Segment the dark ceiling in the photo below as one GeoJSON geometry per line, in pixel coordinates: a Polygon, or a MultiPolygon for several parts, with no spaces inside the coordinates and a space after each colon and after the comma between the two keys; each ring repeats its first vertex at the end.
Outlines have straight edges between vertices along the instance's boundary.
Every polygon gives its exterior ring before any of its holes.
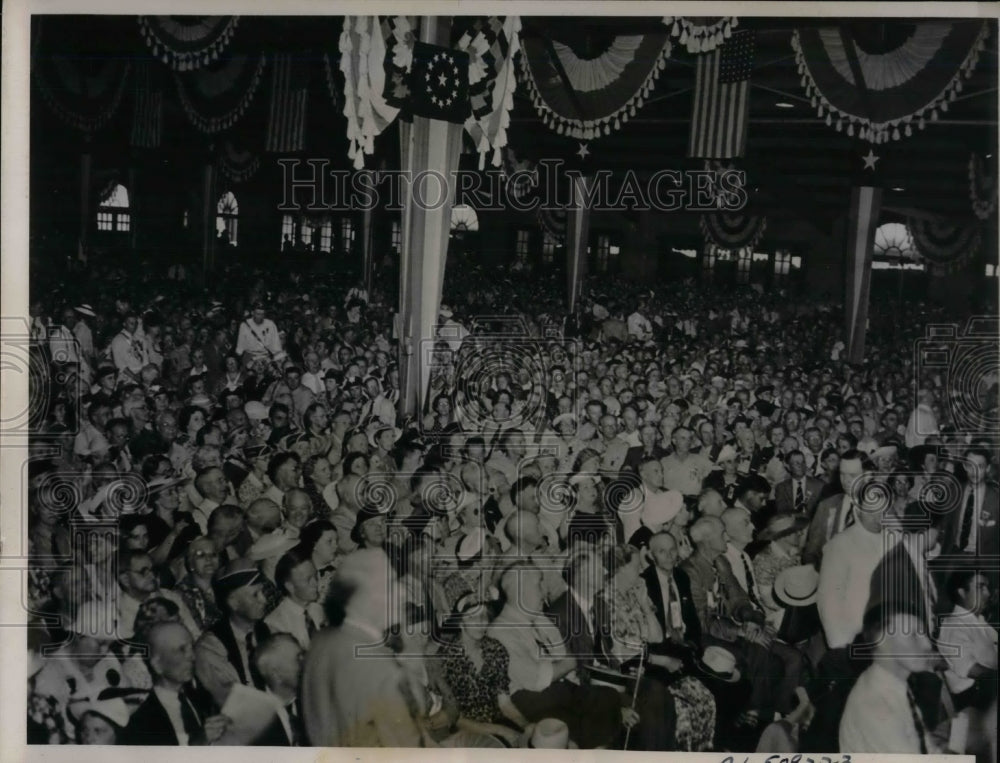
{"type": "MultiPolygon", "coordinates": [[[[756,31],[755,55],[750,94],[750,120],[745,158],[735,163],[747,171],[749,187],[759,189],[752,202],[761,211],[773,216],[789,216],[809,220],[824,228],[847,208],[851,184],[856,180],[870,146],[879,157],[880,183],[887,189],[884,206],[972,222],[969,197],[968,164],[971,153],[995,154],[997,145],[997,24],[991,20],[991,33],[976,68],[946,114],[920,132],[914,124],[912,136],[874,146],[824,124],[806,97],[790,43],[794,28],[847,25],[862,47],[872,53],[908,35],[912,25],[903,20],[740,18],[738,28],[756,31]]],[[[695,57],[674,41],[672,54],[648,102],[622,130],[588,143],[597,164],[619,172],[679,168],[699,165],[685,159],[692,111],[695,57]]],[[[580,56],[602,45],[609,35],[663,30],[660,19],[582,19],[567,23],[565,18],[523,18],[524,34],[550,38],[571,46],[580,56]]],[[[563,153],[568,140],[543,127],[523,88],[519,88],[515,101],[510,142],[514,147],[526,146],[533,157],[563,153]]]]}
{"type": "MultiPolygon", "coordinates": [[[[755,62],[751,78],[750,119],[746,156],[736,164],[747,171],[754,209],[769,215],[806,220],[825,230],[845,211],[850,191],[870,144],[824,125],[807,99],[797,71],[790,39],[795,28],[847,25],[862,47],[874,52],[906,35],[910,25],[903,20],[743,18],[738,27],[756,30],[755,62]]],[[[910,137],[874,146],[882,181],[887,190],[883,206],[972,222],[968,177],[969,154],[997,154],[997,24],[990,20],[991,33],[977,67],[945,115],[910,137]]],[[[621,130],[589,142],[595,165],[620,173],[701,167],[702,163],[685,159],[692,106],[695,58],[675,41],[671,57],[647,103],[621,130]]],[[[342,18],[243,17],[234,41],[247,50],[300,50],[321,61],[323,52],[335,57],[342,18]]],[[[586,17],[522,17],[524,35],[560,40],[582,55],[603,49],[613,35],[665,30],[659,18],[586,17]]],[[[73,27],[80,52],[98,56],[148,56],[134,17],[85,17],[49,18],[44,22],[73,27]]],[[[544,127],[521,85],[516,93],[509,143],[520,155],[535,159],[572,153],[576,144],[544,127]]],[[[346,160],[345,122],[327,93],[324,104],[309,114],[322,114],[322,123],[309,126],[323,141],[312,141],[311,150],[346,160]]],[[[167,151],[189,150],[193,141],[210,142],[190,129],[176,105],[168,102],[167,151]]],[[[37,100],[33,104],[33,140],[52,141],[54,119],[37,100]]],[[[111,125],[102,140],[110,144],[127,140],[127,124],[111,125]]],[[[394,141],[388,134],[379,140],[379,149],[392,157],[394,141]]],[[[264,119],[262,102],[247,114],[247,120],[264,119]]]]}

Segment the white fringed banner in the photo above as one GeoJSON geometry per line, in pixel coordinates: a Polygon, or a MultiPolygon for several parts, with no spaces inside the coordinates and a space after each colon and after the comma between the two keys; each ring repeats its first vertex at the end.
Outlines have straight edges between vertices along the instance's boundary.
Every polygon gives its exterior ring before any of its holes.
{"type": "Polygon", "coordinates": [[[918,22],[914,33],[897,48],[883,54],[869,54],[854,44],[864,81],[864,88],[855,83],[848,52],[838,29],[799,29],[793,33],[792,42],[801,83],[818,115],[829,126],[877,145],[912,135],[914,125],[922,131],[928,121],[936,121],[963,89],[963,83],[975,69],[989,34],[989,22],[975,20],[956,22],[918,22]]]}
{"type": "Polygon", "coordinates": [[[521,75],[527,86],[530,99],[545,125],[559,134],[579,139],[592,140],[618,130],[644,106],[654,88],[672,50],[666,28],[663,33],[650,33],[623,40],[617,36],[606,53],[585,62],[565,46],[556,50],[563,68],[567,73],[573,69],[578,80],[572,97],[566,90],[543,41],[535,38],[522,38],[521,75]],[[586,113],[581,115],[576,108],[578,102],[586,113]],[[580,87],[591,87],[595,89],[585,90],[580,87]]]}
{"type": "Polygon", "coordinates": [[[711,52],[731,36],[732,30],[738,26],[738,17],[683,17],[665,16],[662,20],[665,25],[670,28],[671,37],[677,39],[680,45],[684,46],[689,53],[696,54],[711,52]]]}

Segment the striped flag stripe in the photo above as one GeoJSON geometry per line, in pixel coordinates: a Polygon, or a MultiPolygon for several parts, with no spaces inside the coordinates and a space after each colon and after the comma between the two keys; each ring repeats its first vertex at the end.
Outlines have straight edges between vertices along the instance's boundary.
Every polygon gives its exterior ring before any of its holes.
{"type": "MultiPolygon", "coordinates": [[[[720,77],[732,76],[733,57],[728,62],[728,76],[723,70],[723,48],[719,47],[713,53],[700,55],[696,63],[694,100],[688,154],[695,158],[730,158],[742,155],[745,148],[747,130],[749,95],[749,78],[720,83],[720,77]]],[[[744,53],[744,66],[749,54],[744,53]]],[[[740,55],[738,50],[733,55],[740,55]]]]}
{"type": "Polygon", "coordinates": [[[848,361],[858,363],[863,360],[867,325],[871,265],[875,230],[877,226],[880,209],[882,192],[879,188],[864,186],[852,188],[851,205],[849,213],[847,287],[846,301],[848,361]]]}
{"type": "Polygon", "coordinates": [[[304,73],[288,53],[274,58],[274,68],[272,72],[272,87],[266,144],[266,150],[270,152],[288,152],[304,150],[307,101],[307,93],[304,80],[304,73]]]}
{"type": "Polygon", "coordinates": [[[142,64],[138,69],[137,73],[131,137],[131,144],[136,147],[153,148],[160,146],[162,134],[162,113],[163,101],[162,92],[154,86],[150,64],[142,64]]]}

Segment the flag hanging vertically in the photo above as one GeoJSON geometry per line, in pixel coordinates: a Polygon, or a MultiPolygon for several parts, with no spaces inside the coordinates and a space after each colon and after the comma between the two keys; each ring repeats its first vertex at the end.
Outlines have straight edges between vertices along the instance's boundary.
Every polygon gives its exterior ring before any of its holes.
{"type": "Polygon", "coordinates": [[[872,257],[876,230],[880,211],[882,190],[872,186],[853,187],[848,220],[849,227],[847,236],[846,279],[847,290],[845,302],[848,361],[852,363],[863,362],[867,326],[872,257]]]}
{"type": "Polygon", "coordinates": [[[308,93],[308,71],[300,57],[284,53],[275,55],[272,60],[272,85],[265,148],[268,152],[283,153],[301,151],[305,150],[305,133],[308,93]]]}
{"type": "Polygon", "coordinates": [[[146,148],[159,148],[162,136],[163,118],[163,93],[152,61],[145,61],[137,64],[134,85],[133,118],[130,142],[133,147],[146,148]]]}
{"type": "Polygon", "coordinates": [[[749,82],[753,63],[755,38],[752,31],[744,30],[735,33],[722,45],[710,53],[700,55],[697,60],[693,110],[688,155],[692,158],[730,158],[742,156],[745,146],[749,113],[749,82]]]}

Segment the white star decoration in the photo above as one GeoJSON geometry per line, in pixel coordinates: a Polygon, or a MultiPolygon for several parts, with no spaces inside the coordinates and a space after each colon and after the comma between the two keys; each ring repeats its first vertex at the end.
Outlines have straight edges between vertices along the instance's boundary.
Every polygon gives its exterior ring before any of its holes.
{"type": "Polygon", "coordinates": [[[870,147],[868,154],[862,158],[864,162],[864,169],[869,170],[867,169],[875,170],[875,163],[881,158],[874,154],[872,149],[870,147]]]}
{"type": "Polygon", "coordinates": [[[446,85],[448,77],[444,74],[440,74],[438,78],[439,85],[446,85]]]}
{"type": "Polygon", "coordinates": [[[585,159],[589,154],[588,143],[579,143],[579,148],[576,153],[581,159],[585,159]]]}

